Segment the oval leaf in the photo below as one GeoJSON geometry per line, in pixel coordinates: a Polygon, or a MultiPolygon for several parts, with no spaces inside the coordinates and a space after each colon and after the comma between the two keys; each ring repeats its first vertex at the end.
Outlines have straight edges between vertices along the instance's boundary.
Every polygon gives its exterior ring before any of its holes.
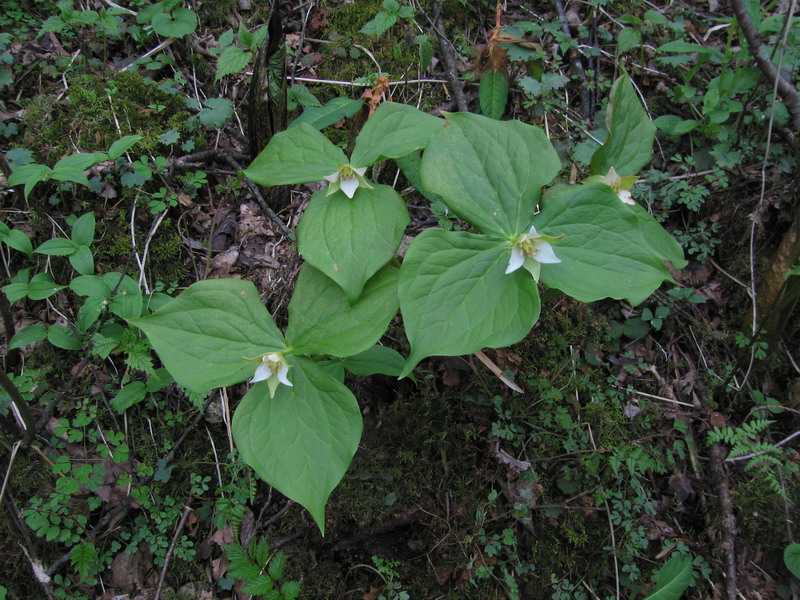
{"type": "Polygon", "coordinates": [[[489,70],[481,78],[479,89],[479,100],[482,113],[489,118],[499,120],[505,111],[506,104],[508,99],[509,87],[507,79],[505,75],[497,71],[489,70]]]}
{"type": "Polygon", "coordinates": [[[523,269],[505,275],[510,257],[510,244],[477,234],[430,229],[418,236],[410,246],[401,270],[399,291],[401,311],[412,351],[401,376],[407,376],[421,359],[434,355],[451,356],[473,353],[485,347],[502,347],[518,342],[528,333],[539,317],[540,303],[536,283],[528,272],[523,269]]]}
{"type": "Polygon", "coordinates": [[[282,493],[302,505],[309,511],[323,534],[325,529],[325,505],[330,494],[345,474],[358,447],[363,427],[360,411],[354,396],[346,387],[314,362],[302,357],[287,355],[290,366],[288,377],[293,387],[279,385],[274,397],[270,399],[267,384],[263,382],[256,383],[236,409],[232,425],[233,435],[242,459],[254,469],[259,476],[282,493]]]}
{"type": "Polygon", "coordinates": [[[134,381],[121,389],[111,401],[112,408],[118,412],[122,413],[128,408],[142,401],[146,395],[146,387],[144,383],[140,381],[134,381]]]}
{"type": "Polygon", "coordinates": [[[302,123],[306,123],[316,129],[319,130],[329,126],[345,118],[351,117],[359,111],[362,105],[362,101],[343,97],[337,97],[332,99],[323,106],[319,107],[307,107],[300,116],[291,123],[289,127],[295,127],[302,123]]]}
{"type": "Polygon", "coordinates": [[[47,335],[47,330],[45,326],[39,323],[30,325],[18,330],[8,343],[8,350],[12,350],[18,348],[43,340],[47,335]]]}
{"type": "Polygon", "coordinates": [[[164,365],[180,385],[198,393],[204,393],[213,388],[236,384],[252,377],[255,371],[255,364],[247,360],[268,352],[281,352],[285,346],[282,336],[262,302],[255,287],[251,282],[231,279],[201,281],[193,284],[165,306],[148,317],[127,320],[145,332],[164,365]]]}
{"type": "Polygon", "coordinates": [[[684,592],[692,584],[692,575],[693,561],[691,556],[684,554],[674,554],[670,560],[661,567],[656,577],[656,586],[651,593],[646,596],[645,600],[680,600],[684,592]]]}

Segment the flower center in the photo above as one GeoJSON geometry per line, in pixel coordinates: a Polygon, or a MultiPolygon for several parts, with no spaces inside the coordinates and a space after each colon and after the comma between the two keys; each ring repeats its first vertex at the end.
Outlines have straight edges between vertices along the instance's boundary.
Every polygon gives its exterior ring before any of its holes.
{"type": "Polygon", "coordinates": [[[349,165],[343,165],[340,169],[340,179],[351,179],[356,178],[357,175],[353,168],[349,165]]]}

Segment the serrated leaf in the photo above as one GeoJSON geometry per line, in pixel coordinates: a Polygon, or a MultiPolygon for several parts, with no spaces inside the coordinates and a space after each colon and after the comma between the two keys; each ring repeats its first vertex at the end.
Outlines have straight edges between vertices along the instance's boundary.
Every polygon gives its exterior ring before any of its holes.
{"type": "Polygon", "coordinates": [[[356,167],[365,167],[387,158],[395,159],[425,148],[433,134],[443,126],[445,121],[427,114],[411,106],[390,102],[383,102],[366,123],[357,137],[351,159],[351,164],[356,167]]]}
{"type": "Polygon", "coordinates": [[[320,107],[307,107],[300,116],[289,125],[290,128],[305,123],[318,130],[325,128],[343,119],[351,117],[359,111],[362,105],[362,101],[343,97],[336,97],[329,101],[324,105],[320,107]]]}
{"type": "Polygon", "coordinates": [[[639,46],[641,42],[641,32],[636,29],[625,27],[619,31],[617,42],[617,50],[619,54],[627,52],[639,46]]]}
{"type": "Polygon", "coordinates": [[[181,38],[194,32],[198,23],[197,15],[194,11],[188,8],[178,8],[169,13],[161,12],[154,15],[151,22],[154,31],[159,35],[167,37],[181,38]]]}
{"type": "Polygon", "coordinates": [[[381,11],[372,19],[365,24],[358,32],[369,35],[381,36],[395,24],[397,20],[397,14],[389,14],[391,13],[381,11]]]}
{"type": "Polygon", "coordinates": [[[545,203],[541,211],[533,220],[537,231],[552,236],[565,235],[553,248],[561,263],[541,265],[541,281],[551,287],[558,289],[583,302],[591,302],[604,298],[627,299],[635,305],[643,301],[664,281],[671,281],[671,276],[663,261],[668,260],[678,263],[676,269],[685,265],[679,244],[641,207],[625,205],[608,185],[601,183],[591,183],[586,185],[569,186],[545,203]]]}
{"type": "Polygon", "coordinates": [[[518,342],[528,333],[539,317],[540,305],[536,283],[526,270],[505,274],[510,256],[510,243],[483,235],[430,229],[419,235],[409,247],[401,270],[399,291],[401,311],[412,350],[401,377],[408,375],[421,360],[431,355],[452,356],[473,353],[485,347],[502,347],[518,342]]]}
{"type": "Polygon", "coordinates": [[[213,129],[222,128],[225,124],[233,115],[233,103],[229,100],[225,98],[210,98],[203,101],[204,108],[199,111],[198,116],[199,120],[208,128],[213,129]]]}
{"type": "Polygon", "coordinates": [[[606,175],[613,166],[619,176],[635,176],[651,160],[653,143],[656,129],[645,112],[628,76],[623,74],[612,86],[606,120],[609,132],[604,143],[593,156],[590,169],[593,175],[606,175]]]}
{"type": "Polygon", "coordinates": [[[246,582],[242,589],[245,594],[258,595],[264,595],[273,590],[274,585],[272,580],[267,574],[259,574],[246,582]]]}
{"type": "Polygon", "coordinates": [[[497,121],[481,116],[461,113],[447,115],[447,125],[433,135],[423,156],[421,168],[421,178],[425,188],[440,195],[453,212],[485,233],[512,239],[527,232],[543,185],[549,183],[560,169],[560,159],[543,132],[536,128],[517,121],[497,121]]]}
{"type": "Polygon", "coordinates": [[[29,325],[17,331],[15,335],[11,339],[8,344],[8,350],[12,350],[18,348],[43,340],[47,335],[47,328],[42,324],[37,323],[29,325]]]}
{"type": "Polygon", "coordinates": [[[294,581],[290,581],[285,583],[281,586],[281,600],[295,600],[299,596],[300,590],[300,586],[299,582],[294,581]]]}
{"type": "Polygon", "coordinates": [[[308,89],[305,85],[299,84],[295,84],[287,89],[287,94],[290,102],[295,103],[290,107],[290,111],[296,104],[304,107],[320,107],[322,106],[320,102],[308,89]]]}
{"type": "Polygon", "coordinates": [[[386,266],[369,280],[356,304],[351,305],[341,288],[329,278],[309,265],[304,265],[298,278],[292,299],[289,305],[289,324],[286,331],[286,338],[291,346],[297,353],[307,355],[327,355],[345,357],[360,353],[376,343],[385,332],[391,319],[398,311],[397,283],[399,271],[396,267],[386,266]]]}
{"type": "Polygon", "coordinates": [[[252,57],[251,53],[243,50],[237,46],[227,46],[219,56],[217,60],[217,65],[215,81],[218,81],[225,76],[238,73],[244,69],[249,63],[252,57]]]}
{"type": "Polygon", "coordinates": [[[358,299],[367,281],[394,256],[402,240],[403,231],[411,220],[401,196],[389,186],[373,184],[373,189],[359,188],[352,199],[340,191],[328,196],[325,189],[314,193],[297,228],[298,248],[306,261],[340,285],[351,303],[358,299]]]}
{"type": "Polygon", "coordinates": [[[260,566],[262,568],[267,564],[269,557],[269,545],[268,540],[264,537],[251,541],[251,542],[248,548],[248,552],[251,556],[256,565],[260,566]]]}
{"type": "Polygon", "coordinates": [[[83,577],[87,577],[98,572],[99,558],[97,550],[92,542],[87,542],[75,546],[70,554],[70,560],[72,565],[79,574],[83,577]]]}
{"type": "Polygon", "coordinates": [[[204,393],[213,388],[236,384],[252,377],[255,371],[255,364],[247,361],[265,353],[283,351],[285,346],[283,338],[263,304],[255,287],[251,282],[231,279],[201,281],[193,284],[168,304],[149,316],[127,320],[144,331],[162,362],[181,386],[198,393],[204,393]]]}
{"type": "Polygon", "coordinates": [[[282,577],[285,565],[285,553],[279,550],[272,558],[269,563],[268,570],[269,576],[276,581],[282,577]]]}
{"type": "Polygon", "coordinates": [[[144,382],[139,381],[135,381],[124,386],[120,390],[111,401],[111,407],[118,412],[121,413],[132,406],[142,401],[146,396],[147,391],[144,382]]]}
{"type": "Polygon", "coordinates": [[[256,183],[266,186],[285,185],[322,181],[325,176],[332,175],[340,166],[350,163],[343,152],[318,131],[306,123],[301,124],[274,135],[268,144],[244,172],[245,176],[256,183]]]}
{"type": "Polygon", "coordinates": [[[305,507],[312,516],[323,534],[325,526],[325,505],[330,494],[345,474],[360,441],[362,429],[361,413],[355,398],[345,386],[309,359],[293,355],[286,355],[291,368],[288,376],[293,386],[280,385],[272,399],[265,381],[255,384],[241,402],[234,415],[232,427],[235,441],[243,460],[253,468],[259,476],[282,493],[305,507]]]}
{"type": "Polygon", "coordinates": [[[487,117],[492,119],[499,120],[505,111],[506,104],[508,99],[509,87],[507,78],[504,74],[497,71],[490,70],[484,73],[481,79],[479,87],[479,100],[481,108],[481,112],[487,117]]]}
{"type": "Polygon", "coordinates": [[[684,592],[692,584],[692,577],[693,561],[691,556],[684,554],[676,554],[660,568],[656,578],[656,586],[651,593],[646,596],[645,600],[680,600],[684,592]]]}

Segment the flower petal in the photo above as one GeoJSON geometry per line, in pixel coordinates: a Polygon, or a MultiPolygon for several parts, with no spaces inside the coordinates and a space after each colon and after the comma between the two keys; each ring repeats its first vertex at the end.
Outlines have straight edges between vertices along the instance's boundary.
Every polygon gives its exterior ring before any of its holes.
{"type": "Polygon", "coordinates": [[[540,241],[537,246],[537,250],[535,254],[532,258],[538,262],[548,264],[555,263],[559,263],[562,261],[556,256],[551,244],[544,241],[540,241]]]}
{"type": "Polygon", "coordinates": [[[630,205],[634,205],[635,201],[633,200],[631,192],[628,190],[621,190],[618,194],[619,199],[624,203],[630,205]]]}
{"type": "Polygon", "coordinates": [[[340,176],[340,174],[338,170],[337,171],[330,175],[326,176],[323,177],[323,179],[332,183],[339,180],[340,176]]]}
{"type": "Polygon", "coordinates": [[[536,230],[534,225],[532,225],[528,233],[525,238],[526,239],[532,239],[538,237],[539,237],[539,235],[536,230]]]}
{"type": "Polygon", "coordinates": [[[525,260],[524,254],[522,250],[519,246],[516,245],[511,248],[511,255],[508,266],[504,274],[508,274],[520,268],[523,264],[525,260]]]}
{"type": "Polygon", "coordinates": [[[353,177],[352,178],[348,178],[340,180],[340,188],[349,198],[353,198],[356,191],[359,186],[359,182],[357,178],[353,177]]]}
{"type": "Polygon", "coordinates": [[[353,171],[359,175],[360,176],[364,176],[367,170],[367,167],[361,167],[359,168],[351,167],[353,171]]]}
{"type": "Polygon", "coordinates": [[[262,362],[256,369],[255,373],[253,377],[250,381],[250,383],[254,383],[268,379],[272,376],[272,372],[267,362],[262,362]]]}
{"type": "Polygon", "coordinates": [[[540,274],[541,267],[541,263],[533,258],[526,258],[523,266],[533,277],[536,282],[538,283],[540,274]]]}
{"type": "Polygon", "coordinates": [[[288,376],[289,366],[283,362],[279,368],[277,374],[277,378],[279,382],[290,387],[294,387],[290,380],[289,382],[288,376]]]}

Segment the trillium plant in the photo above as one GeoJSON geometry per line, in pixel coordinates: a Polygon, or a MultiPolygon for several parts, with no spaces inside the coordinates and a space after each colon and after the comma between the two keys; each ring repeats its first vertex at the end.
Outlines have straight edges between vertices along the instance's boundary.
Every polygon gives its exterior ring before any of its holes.
{"type": "Polygon", "coordinates": [[[501,122],[474,114],[454,113],[438,119],[411,107],[387,102],[381,105],[362,128],[350,157],[307,123],[276,134],[243,175],[264,186],[322,182],[325,187],[314,193],[297,228],[298,247],[305,260],[289,306],[286,332],[280,332],[251,282],[229,279],[198,281],[153,314],[129,321],[143,330],[177,383],[202,394],[216,388],[248,381],[250,387],[235,412],[232,429],[240,456],[268,483],[306,508],[324,534],[326,501],[349,467],[362,435],[362,419],[357,400],[344,384],[346,370],[362,377],[378,373],[406,378],[425,357],[461,355],[517,343],[527,335],[540,315],[539,284],[586,302],[612,297],[639,304],[670,276],[666,261],[678,270],[686,265],[680,246],[629,194],[639,172],[650,161],[655,129],[642,107],[626,74],[613,85],[607,113],[607,137],[590,162],[591,176],[579,185],[551,184],[561,170],[561,161],[549,140],[540,129],[517,121],[501,122]],[[414,238],[401,262],[397,255],[409,217],[404,201],[392,187],[368,180],[371,165],[394,159],[408,179],[427,198],[439,197],[467,226],[463,232],[429,228],[414,238]],[[410,346],[409,357],[377,344],[399,309],[410,346]]]}

